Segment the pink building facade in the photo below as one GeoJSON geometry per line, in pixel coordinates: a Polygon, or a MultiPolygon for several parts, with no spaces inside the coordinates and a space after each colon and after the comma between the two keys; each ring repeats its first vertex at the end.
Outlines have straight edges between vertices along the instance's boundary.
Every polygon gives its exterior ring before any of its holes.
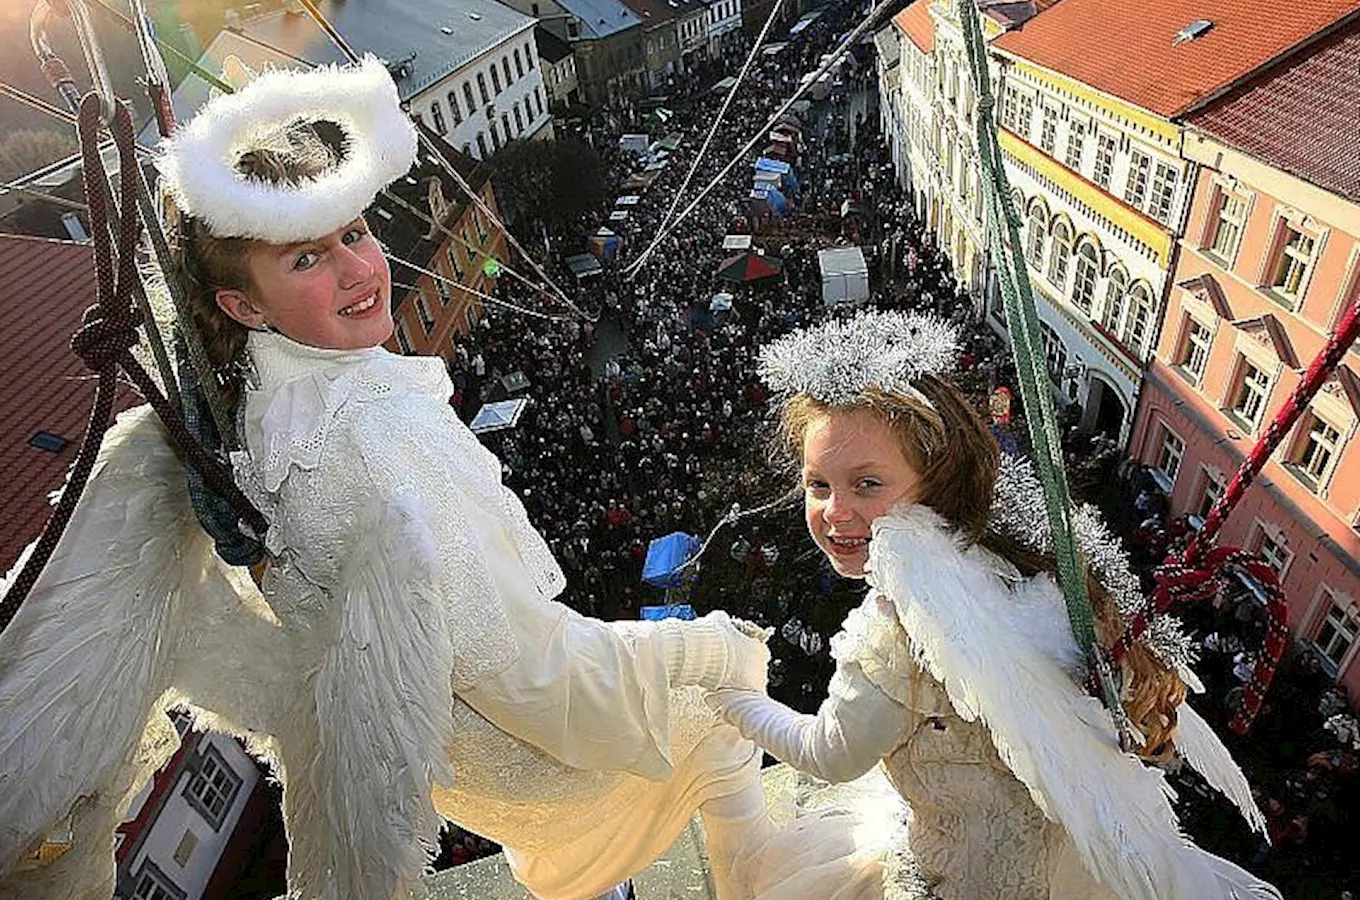
{"type": "MultiPolygon", "coordinates": [[[[1129,447],[1130,455],[1151,467],[1169,497],[1172,515],[1203,516],[1295,386],[1347,308],[1360,301],[1360,168],[1354,143],[1342,148],[1351,160],[1338,170],[1326,141],[1327,100],[1317,95],[1319,76],[1339,61],[1360,62],[1360,33],[1353,28],[1188,121],[1183,152],[1200,166],[1155,356],[1149,366],[1129,447]],[[1264,143],[1267,119],[1297,115],[1297,136],[1264,143]],[[1311,84],[1315,94],[1299,93],[1300,82],[1311,84]]],[[[1354,700],[1360,697],[1360,443],[1360,350],[1352,348],[1227,522],[1220,542],[1259,551],[1280,574],[1294,635],[1310,644],[1354,700]]]]}

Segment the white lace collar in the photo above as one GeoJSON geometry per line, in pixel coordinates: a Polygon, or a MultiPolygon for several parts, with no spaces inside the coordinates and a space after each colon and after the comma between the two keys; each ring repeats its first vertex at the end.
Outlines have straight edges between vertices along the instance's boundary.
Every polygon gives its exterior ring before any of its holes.
{"type": "Polygon", "coordinates": [[[254,382],[244,398],[241,426],[251,469],[265,491],[276,492],[293,465],[308,469],[315,467],[336,414],[347,402],[394,394],[421,394],[447,401],[454,391],[443,361],[437,357],[404,357],[379,346],[354,350],[321,349],[302,344],[276,332],[251,332],[247,346],[254,368],[254,382]]]}

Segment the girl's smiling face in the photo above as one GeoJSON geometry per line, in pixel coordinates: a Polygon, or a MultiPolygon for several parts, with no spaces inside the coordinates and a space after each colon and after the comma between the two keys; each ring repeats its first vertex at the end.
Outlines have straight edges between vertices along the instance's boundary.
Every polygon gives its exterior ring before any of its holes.
{"type": "Polygon", "coordinates": [[[917,502],[920,490],[920,475],[907,459],[897,434],[873,412],[866,409],[832,410],[810,421],[803,435],[802,458],[802,481],[805,493],[805,515],[810,534],[840,575],[863,578],[867,561],[872,522],[901,502],[917,502]]]}
{"type": "Polygon", "coordinates": [[[361,217],[314,241],[282,245],[261,242],[251,245],[247,262],[251,287],[245,290],[220,289],[215,296],[220,307],[236,320],[253,329],[271,328],[304,345],[329,349],[361,349],[380,345],[392,335],[390,270],[381,248],[361,217]]]}

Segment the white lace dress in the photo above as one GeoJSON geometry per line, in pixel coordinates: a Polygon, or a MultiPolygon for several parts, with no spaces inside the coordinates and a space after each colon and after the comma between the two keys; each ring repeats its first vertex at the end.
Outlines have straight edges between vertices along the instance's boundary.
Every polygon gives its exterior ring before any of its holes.
{"type": "MultiPolygon", "coordinates": [[[[933,510],[905,505],[873,523],[868,579],[871,591],[830,644],[838,666],[817,716],[801,716],[754,691],[718,690],[710,704],[775,756],[806,772],[834,783],[870,780],[881,770],[907,805],[883,886],[886,900],[1239,900],[1280,897],[1273,887],[1188,842],[1181,836],[1162,773],[1120,750],[1109,713],[1080,687],[1081,655],[1072,637],[1061,593],[1047,575],[1023,580],[1008,563],[975,546],[966,546],[933,510]]],[[[1220,743],[1188,706],[1180,709],[1182,731],[1195,745],[1185,757],[1229,796],[1250,795],[1244,779],[1220,743]]]]}
{"type": "MultiPolygon", "coordinates": [[[[266,582],[266,594],[288,632],[322,717],[318,735],[290,734],[280,744],[288,777],[285,800],[299,873],[334,873],[346,835],[366,846],[410,847],[402,819],[411,808],[434,812],[504,845],[516,877],[542,899],[573,900],[594,896],[635,873],[665,851],[701,806],[719,897],[744,899],[732,862],[771,831],[760,791],[758,750],[704,706],[697,682],[696,672],[668,671],[665,636],[681,623],[607,623],[585,618],[552,599],[564,586],[563,576],[517,498],[500,483],[501,464],[458,419],[447,402],[453,391],[441,359],[395,356],[379,348],[354,353],[311,349],[274,334],[255,334],[249,343],[259,382],[243,406],[247,453],[238,460],[238,479],[260,503],[271,524],[266,543],[279,560],[266,582]],[[386,809],[400,827],[369,836],[355,813],[378,819],[386,809]],[[347,780],[346,790],[321,797],[312,786],[347,780]],[[407,759],[416,776],[392,766],[392,759],[407,759]],[[437,722],[441,701],[452,715],[437,722]]],[[[710,654],[688,645],[685,667],[701,666],[710,654]]],[[[767,656],[757,641],[757,650],[755,678],[762,684],[767,656]]],[[[361,858],[354,883],[376,884],[361,858]]],[[[853,881],[854,873],[842,867],[837,880],[853,881]]]]}

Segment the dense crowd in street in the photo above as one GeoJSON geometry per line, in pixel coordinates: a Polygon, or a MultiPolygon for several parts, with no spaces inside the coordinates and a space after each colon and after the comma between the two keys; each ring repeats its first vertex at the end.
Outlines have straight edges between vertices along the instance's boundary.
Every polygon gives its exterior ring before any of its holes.
{"type": "MultiPolygon", "coordinates": [[[[817,256],[819,247],[855,243],[871,261],[872,306],[930,310],[960,323],[966,348],[959,382],[982,412],[993,389],[1015,385],[1008,354],[923,228],[897,184],[877,124],[872,54],[863,53],[844,64],[829,97],[802,113],[793,215],[781,221],[757,218],[748,202],[750,154],[662,243],[631,281],[621,271],[655,237],[724,97],[708,86],[741,65],[740,55],[708,65],[672,83],[668,103],[679,115],[662,130],[682,133],[679,149],[624,222],[608,222],[624,241],[617,258],[598,276],[578,283],[560,260],[584,249],[583,233],[605,223],[606,209],[579,223],[579,232],[552,236],[553,276],[583,309],[600,311],[597,321],[530,319],[492,307],[461,347],[453,372],[460,412],[469,419],[484,401],[502,396],[501,378],[517,371],[528,377],[531,405],[516,428],[483,436],[569,576],[567,603],[604,619],[633,618],[667,598],[640,578],[649,541],[678,530],[703,538],[735,510],[773,503],[794,487],[793,474],[776,446],[772,409],[755,372],[758,348],[781,334],[826,315],[817,256]],[[758,250],[783,264],[780,275],[748,284],[729,285],[717,279],[725,234],[754,233],[758,250]],[[720,290],[733,294],[732,310],[713,312],[709,301],[720,290]]],[[[1337,878],[1346,868],[1339,843],[1357,804],[1357,726],[1311,653],[1290,656],[1252,738],[1234,741],[1267,811],[1274,850],[1237,827],[1226,804],[1181,775],[1184,815],[1196,839],[1286,885],[1286,896],[1333,898],[1360,886],[1337,878]]],[[[774,628],[771,694],[796,708],[813,711],[833,669],[827,642],[860,595],[861,585],[835,576],[806,537],[799,498],[721,526],[710,541],[684,598],[700,611],[719,608],[774,628]]],[[[738,92],[679,208],[720,169],[858,19],[855,3],[827,11],[777,54],[761,56],[738,92]]],[[[1187,617],[1204,644],[1202,669],[1209,691],[1195,702],[1225,732],[1235,685],[1258,641],[1259,612],[1250,600],[1233,596],[1187,617]]],[[[1139,475],[1111,445],[1068,435],[1074,486],[1107,510],[1125,535],[1159,515],[1139,475]]],[[[626,105],[604,111],[580,131],[602,158],[615,197],[642,163],[617,143],[621,134],[644,130],[642,109],[626,105]]],[[[503,277],[497,293],[517,305],[562,310],[515,280],[503,277]]],[[[1006,446],[1023,447],[1025,426],[1019,406],[998,435],[1006,446]]],[[[1157,558],[1144,550],[1134,555],[1145,578],[1157,558]]]]}

